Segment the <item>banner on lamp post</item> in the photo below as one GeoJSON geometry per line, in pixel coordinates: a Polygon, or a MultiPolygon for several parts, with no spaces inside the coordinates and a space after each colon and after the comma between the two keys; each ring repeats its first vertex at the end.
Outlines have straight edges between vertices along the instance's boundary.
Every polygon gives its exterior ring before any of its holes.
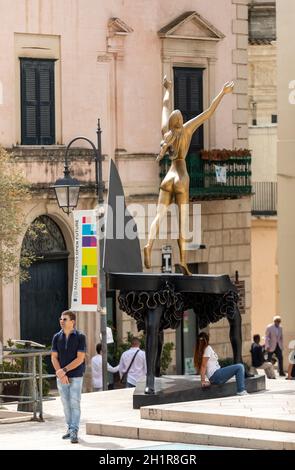
{"type": "Polygon", "coordinates": [[[98,268],[98,256],[96,230],[96,210],[78,211],[73,211],[74,221],[74,266],[73,283],[71,309],[74,311],[97,311],[98,268]]]}

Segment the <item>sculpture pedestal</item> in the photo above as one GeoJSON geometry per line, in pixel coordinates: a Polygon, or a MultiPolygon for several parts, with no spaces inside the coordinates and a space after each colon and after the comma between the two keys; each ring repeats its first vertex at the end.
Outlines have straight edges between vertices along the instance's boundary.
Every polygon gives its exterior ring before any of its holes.
{"type": "MultiPolygon", "coordinates": [[[[155,395],[148,395],[144,393],[146,383],[145,378],[137,384],[133,397],[133,408],[138,409],[143,406],[182,402],[226,397],[236,395],[236,383],[235,378],[230,379],[228,382],[222,385],[212,385],[205,389],[201,387],[201,383],[200,376],[163,376],[155,379],[155,395]]],[[[245,380],[247,391],[252,393],[265,390],[265,375],[248,378],[245,380]]]]}

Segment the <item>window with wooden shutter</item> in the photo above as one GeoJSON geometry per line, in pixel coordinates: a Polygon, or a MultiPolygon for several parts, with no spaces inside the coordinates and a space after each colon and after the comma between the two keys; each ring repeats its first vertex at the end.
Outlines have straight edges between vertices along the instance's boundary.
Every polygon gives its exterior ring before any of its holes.
{"type": "Polygon", "coordinates": [[[50,145],[55,143],[55,113],[54,90],[54,60],[28,59],[20,59],[21,63],[21,139],[22,145],[50,145]]]}
{"type": "MultiPolygon", "coordinates": [[[[199,68],[174,68],[174,108],[181,110],[185,122],[195,117],[203,112],[203,69],[199,68]]],[[[201,158],[200,152],[203,148],[203,126],[200,126],[193,135],[187,157],[186,159],[188,172],[190,177],[190,187],[195,188],[204,187],[204,173],[203,168],[204,164],[201,158]]]]}
{"type": "MultiPolygon", "coordinates": [[[[189,120],[203,112],[203,69],[195,68],[186,68],[178,67],[174,69],[174,108],[181,111],[185,122],[189,120]]],[[[203,149],[203,125],[194,133],[190,148],[188,153],[196,152],[203,149]]]]}

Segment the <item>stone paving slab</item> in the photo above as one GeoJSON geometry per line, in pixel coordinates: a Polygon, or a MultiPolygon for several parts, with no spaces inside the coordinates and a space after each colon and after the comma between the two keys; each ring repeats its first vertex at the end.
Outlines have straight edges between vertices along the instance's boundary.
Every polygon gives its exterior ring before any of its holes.
{"type": "MultiPolygon", "coordinates": [[[[132,448],[133,449],[146,446],[151,446],[157,443],[153,440],[147,440],[129,439],[124,436],[119,438],[115,438],[103,436],[94,436],[86,435],[86,421],[118,417],[127,421],[131,415],[139,417],[139,410],[134,411],[132,407],[132,389],[123,389],[105,392],[88,393],[82,394],[81,407],[81,423],[79,435],[79,444],[71,444],[68,439],[66,441],[61,438],[65,431],[65,424],[61,402],[59,396],[55,400],[43,402],[45,422],[28,422],[4,424],[0,427],[0,450],[40,450],[46,449],[55,450],[91,450],[95,451],[104,450],[119,450],[132,448]]],[[[5,408],[16,412],[16,405],[9,405],[5,404],[5,408]]],[[[157,444],[162,445],[163,441],[157,444]]]]}
{"type": "Polygon", "coordinates": [[[86,424],[86,432],[92,435],[123,437],[127,436],[133,439],[151,439],[202,445],[221,446],[254,449],[295,450],[295,435],[293,431],[294,420],[292,414],[294,410],[295,381],[276,380],[267,380],[267,390],[247,396],[241,397],[236,396],[199,402],[188,402],[142,408],[142,416],[149,417],[150,410],[156,414],[156,420],[145,419],[135,414],[130,414],[128,420],[110,417],[106,419],[94,420],[86,424]],[[187,422],[176,421],[171,413],[169,421],[159,419],[166,410],[181,413],[183,410],[191,414],[187,422]],[[210,421],[201,425],[191,417],[195,409],[199,410],[201,415],[203,406],[206,412],[202,416],[210,414],[209,418],[215,415],[214,425],[210,421]],[[243,427],[234,426],[239,419],[244,420],[243,427]],[[236,422],[231,422],[232,416],[236,416],[236,422]]]}
{"type": "MultiPolygon", "coordinates": [[[[0,449],[45,449],[76,450],[100,450],[104,449],[113,450],[132,449],[159,446],[171,443],[178,445],[190,444],[193,450],[200,441],[202,446],[248,448],[266,448],[283,449],[294,448],[294,440],[291,433],[281,433],[272,431],[252,430],[248,429],[186,423],[164,422],[151,421],[140,418],[140,410],[133,410],[133,389],[122,389],[111,391],[82,394],[81,412],[80,443],[74,446],[68,441],[63,441],[61,437],[65,430],[64,416],[60,399],[44,402],[44,423],[32,422],[26,422],[11,424],[4,424],[0,426],[0,449]],[[104,435],[86,434],[86,423],[102,425],[104,435]],[[125,425],[121,435],[116,430],[116,438],[107,433],[112,425],[123,427],[125,425]],[[126,426],[130,428],[135,427],[137,431],[130,430],[129,437],[126,433],[126,426]],[[175,430],[178,434],[171,434],[175,430]],[[136,437],[131,439],[131,435],[136,437]]],[[[287,398],[294,397],[295,381],[273,380],[275,381],[267,381],[268,392],[262,392],[265,399],[263,406],[271,414],[273,405],[269,406],[271,395],[281,401],[281,394],[287,398]]],[[[230,398],[220,400],[224,411],[231,408],[233,404],[230,398]]],[[[5,404],[5,408],[16,412],[16,405],[9,405],[5,404]]],[[[254,394],[250,397],[254,399],[254,394]]]]}
{"type": "Polygon", "coordinates": [[[218,426],[228,426],[241,428],[254,429],[271,430],[289,432],[295,432],[295,391],[293,396],[288,396],[281,394],[267,394],[267,400],[264,394],[256,394],[255,396],[233,397],[221,400],[217,399],[199,403],[192,402],[164,405],[150,406],[141,408],[141,419],[165,421],[182,422],[194,424],[206,424],[218,426]]]}
{"type": "Polygon", "coordinates": [[[240,448],[255,449],[282,450],[295,450],[295,435],[291,433],[278,432],[261,430],[252,430],[250,434],[248,429],[229,427],[192,424],[188,423],[170,422],[163,421],[159,422],[139,419],[131,419],[128,423],[121,421],[106,421],[98,423],[86,423],[86,430],[87,434],[104,436],[121,437],[125,436],[134,439],[152,440],[184,443],[191,444],[218,446],[224,447],[228,446],[240,448]]]}
{"type": "Polygon", "coordinates": [[[20,412],[5,410],[0,409],[0,425],[14,423],[24,422],[31,421],[32,417],[32,413],[20,412]]]}

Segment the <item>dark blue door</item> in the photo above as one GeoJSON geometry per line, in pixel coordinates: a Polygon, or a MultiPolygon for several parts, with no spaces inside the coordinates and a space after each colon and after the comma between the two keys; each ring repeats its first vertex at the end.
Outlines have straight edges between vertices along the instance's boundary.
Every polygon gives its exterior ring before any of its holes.
{"type": "Polygon", "coordinates": [[[58,319],[62,311],[68,309],[67,266],[67,259],[47,259],[44,261],[35,263],[29,268],[30,276],[30,280],[21,284],[21,303],[20,307],[21,313],[20,317],[21,329],[21,339],[33,340],[47,346],[51,344],[53,334],[57,332],[59,328],[59,323],[58,319]]]}
{"type": "MultiPolygon", "coordinates": [[[[33,222],[32,226],[39,225],[37,237],[30,236],[31,230],[28,230],[23,242],[22,249],[33,253],[38,257],[37,261],[33,263],[29,269],[30,280],[21,283],[20,288],[20,331],[21,339],[32,340],[50,347],[52,336],[60,329],[59,322],[60,313],[68,308],[68,253],[62,233],[57,225],[52,219],[47,216],[41,216],[33,222]]],[[[48,372],[53,373],[49,357],[46,361],[48,368],[48,372]]]]}

